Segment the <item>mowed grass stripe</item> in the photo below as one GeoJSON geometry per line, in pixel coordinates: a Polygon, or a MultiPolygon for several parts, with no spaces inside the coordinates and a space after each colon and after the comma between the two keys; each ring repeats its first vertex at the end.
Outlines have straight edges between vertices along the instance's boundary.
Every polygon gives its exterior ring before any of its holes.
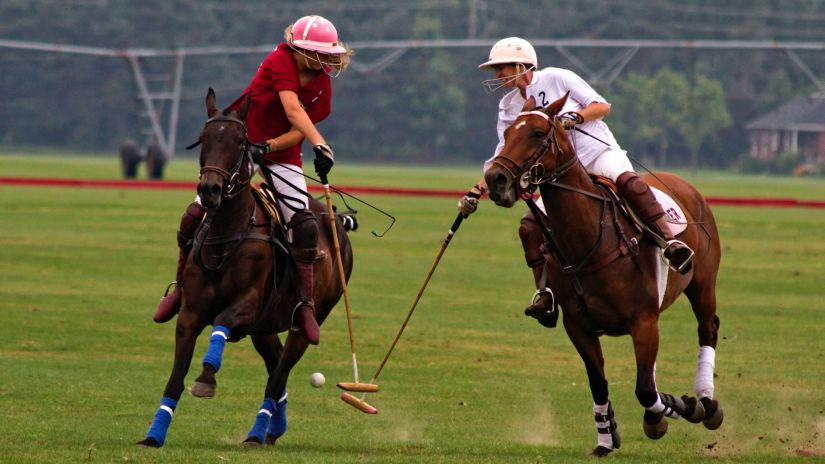
{"type": "MultiPolygon", "coordinates": [[[[275,448],[250,450],[239,447],[260,404],[265,380],[263,365],[247,340],[228,346],[216,398],[211,402],[183,396],[163,450],[141,450],[132,445],[145,435],[172,365],[174,325],[153,325],[150,315],[167,281],[172,278],[176,248],[174,236],[182,209],[194,196],[188,192],[46,189],[0,187],[0,317],[5,339],[0,352],[0,402],[8,420],[0,421],[2,462],[434,462],[579,462],[595,444],[590,394],[581,362],[561,329],[545,330],[521,313],[533,289],[530,274],[523,262],[516,227],[524,208],[501,209],[487,202],[463,225],[449,247],[392,358],[379,379],[382,391],[368,398],[381,412],[371,418],[340,402],[332,382],[352,379],[345,315],[339,306],[323,327],[321,346],[309,350],[290,378],[290,431],[275,448]],[[329,384],[321,389],[310,388],[307,378],[314,371],[325,372],[329,384]]],[[[671,424],[667,437],[653,443],[641,431],[642,410],[634,397],[635,366],[629,337],[603,338],[608,378],[624,444],[610,459],[625,462],[784,462],[806,454],[825,456],[822,437],[825,379],[821,288],[823,269],[821,234],[825,213],[803,209],[716,207],[724,251],[718,296],[722,325],[717,360],[716,393],[726,410],[725,425],[715,433],[682,421],[671,424]]],[[[387,349],[422,282],[455,215],[455,200],[370,196],[364,198],[398,216],[398,223],[384,239],[373,238],[367,231],[382,228],[381,217],[356,204],[364,228],[352,235],[357,260],[350,291],[362,377],[371,375],[387,349]]],[[[692,391],[696,351],[695,321],[684,298],[663,314],[657,377],[661,389],[680,394],[692,391]]],[[[478,173],[467,168],[450,181],[452,189],[478,173]]],[[[192,370],[204,355],[206,337],[200,338],[192,370]]],[[[396,175],[425,176],[427,169],[409,168],[396,175]]],[[[367,184],[353,170],[351,184],[367,184]]]]}

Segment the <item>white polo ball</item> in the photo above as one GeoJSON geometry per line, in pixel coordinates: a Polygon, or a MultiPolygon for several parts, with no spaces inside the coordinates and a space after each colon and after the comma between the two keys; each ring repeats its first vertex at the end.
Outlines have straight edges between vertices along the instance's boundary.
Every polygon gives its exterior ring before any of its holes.
{"type": "Polygon", "coordinates": [[[323,386],[325,382],[325,378],[323,374],[319,372],[316,372],[311,375],[309,380],[311,385],[316,388],[319,388],[323,386]]]}

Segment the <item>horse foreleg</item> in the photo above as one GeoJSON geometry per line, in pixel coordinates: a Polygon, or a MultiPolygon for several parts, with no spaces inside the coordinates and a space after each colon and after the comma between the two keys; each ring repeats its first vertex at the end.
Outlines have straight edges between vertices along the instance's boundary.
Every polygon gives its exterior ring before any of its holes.
{"type": "Polygon", "coordinates": [[[202,369],[201,373],[191,387],[190,392],[193,396],[201,398],[211,398],[215,395],[217,384],[215,377],[221,366],[224,347],[230,333],[230,329],[220,325],[215,325],[210,337],[209,346],[202,363],[202,369]]]}
{"type": "Polygon", "coordinates": [[[290,331],[275,369],[270,373],[265,391],[264,400],[257,414],[254,422],[244,443],[248,445],[259,445],[264,443],[273,444],[286,430],[286,413],[287,401],[286,384],[291,370],[302,357],[308,346],[308,340],[299,332],[290,331]]]}
{"type": "Polygon", "coordinates": [[[667,433],[668,423],[664,418],[678,419],[679,417],[692,414],[695,403],[686,403],[684,399],[658,391],[655,382],[655,365],[659,343],[658,318],[654,315],[644,314],[631,326],[631,334],[633,341],[637,367],[636,395],[639,402],[646,410],[644,416],[644,432],[650,439],[659,439],[667,433]]]}
{"type": "Polygon", "coordinates": [[[163,446],[175,409],[184,389],[184,379],[189,370],[194,351],[196,340],[203,327],[195,323],[190,324],[190,318],[182,317],[178,319],[176,330],[176,340],[175,357],[172,371],[159,406],[145,439],[137,443],[139,446],[158,447],[163,446]]]}
{"type": "Polygon", "coordinates": [[[608,397],[608,383],[604,374],[604,360],[599,338],[583,328],[574,320],[565,313],[564,322],[565,329],[585,365],[593,402],[593,411],[597,433],[597,447],[591,452],[596,456],[603,457],[621,446],[620,436],[612,407],[608,397]]]}

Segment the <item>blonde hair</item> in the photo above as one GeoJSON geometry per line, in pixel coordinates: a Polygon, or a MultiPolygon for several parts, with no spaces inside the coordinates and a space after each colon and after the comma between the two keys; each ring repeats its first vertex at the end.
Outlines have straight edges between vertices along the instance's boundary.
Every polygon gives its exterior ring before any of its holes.
{"type": "Polygon", "coordinates": [[[350,62],[350,57],[355,52],[345,44],[339,40],[336,44],[346,49],[346,52],[341,54],[326,54],[312,50],[308,50],[294,45],[292,31],[294,23],[287,25],[284,31],[284,38],[287,43],[293,50],[310,59],[316,60],[324,65],[329,67],[334,71],[336,75],[345,70],[348,66],[350,62]]]}

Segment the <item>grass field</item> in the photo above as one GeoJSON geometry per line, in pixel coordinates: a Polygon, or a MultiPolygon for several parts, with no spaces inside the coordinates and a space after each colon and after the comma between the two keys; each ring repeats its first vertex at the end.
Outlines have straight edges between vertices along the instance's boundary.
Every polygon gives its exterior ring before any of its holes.
{"type": "MultiPolygon", "coordinates": [[[[289,389],[290,429],[277,446],[253,450],[240,447],[259,407],[265,382],[265,369],[247,339],[227,347],[215,400],[181,397],[164,449],[137,449],[133,444],[145,436],[172,365],[174,324],[154,325],[150,316],[166,283],[173,278],[176,250],[175,233],[182,210],[195,193],[185,191],[0,187],[0,318],[4,342],[0,349],[0,463],[63,462],[514,463],[584,462],[595,443],[590,394],[582,365],[562,329],[547,330],[521,314],[533,287],[522,257],[516,226],[524,208],[502,209],[487,201],[464,223],[446,253],[392,358],[379,379],[382,391],[369,399],[381,412],[367,417],[339,401],[334,382],[352,379],[344,307],[338,307],[322,329],[321,345],[310,349],[293,372],[289,389]],[[317,370],[327,375],[327,386],[311,389],[307,377],[317,370]]],[[[721,328],[717,357],[716,396],[726,410],[725,424],[715,433],[680,420],[656,443],[645,438],[640,424],[643,411],[634,397],[635,370],[630,337],[604,338],[607,376],[624,446],[608,458],[612,462],[652,463],[825,461],[825,304],[823,298],[825,267],[825,210],[715,207],[724,250],[718,293],[721,328]]],[[[387,226],[382,217],[357,204],[363,229],[351,235],[356,261],[350,292],[362,377],[371,375],[395,335],[454,217],[457,199],[363,196],[398,217],[397,225],[381,240],[367,233],[387,226]]],[[[679,394],[692,392],[696,350],[695,322],[684,298],[662,315],[657,377],[660,389],[679,394]]],[[[433,168],[349,166],[342,162],[329,177],[335,184],[467,189],[481,174],[476,167],[433,168]]],[[[701,171],[687,176],[707,195],[774,196],[825,200],[825,179],[761,178],[701,171]]],[[[118,167],[113,159],[0,155],[0,176],[117,178],[118,167]]],[[[184,158],[169,165],[168,179],[195,180],[197,164],[184,158]]],[[[200,338],[194,364],[204,355],[207,337],[200,338]]]]}

